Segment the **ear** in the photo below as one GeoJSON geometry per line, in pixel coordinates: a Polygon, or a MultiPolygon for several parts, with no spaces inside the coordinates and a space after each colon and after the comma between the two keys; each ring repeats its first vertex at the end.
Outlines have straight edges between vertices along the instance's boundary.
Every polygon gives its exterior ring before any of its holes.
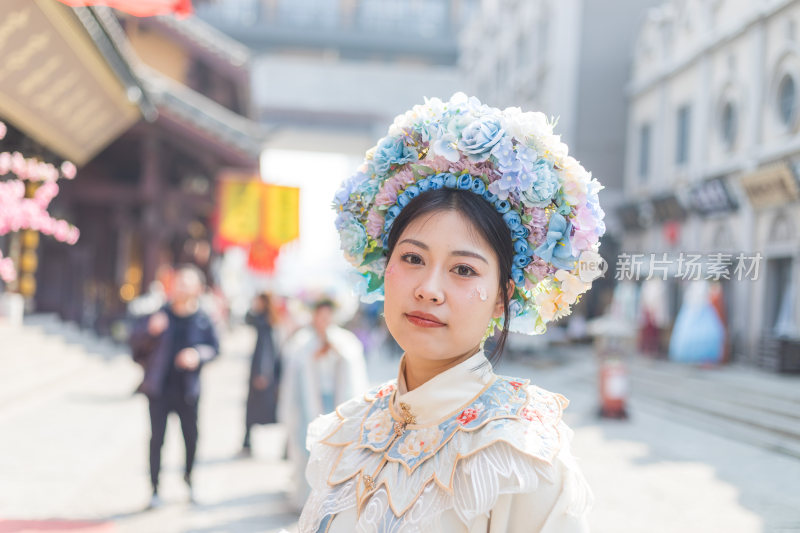
{"type": "MultiPolygon", "coordinates": [[[[499,318],[503,317],[504,312],[503,297],[503,289],[498,289],[495,305],[493,313],[493,318],[499,318]]],[[[515,288],[515,283],[511,280],[509,280],[506,286],[505,291],[509,300],[510,300],[513,295],[515,288]]]]}

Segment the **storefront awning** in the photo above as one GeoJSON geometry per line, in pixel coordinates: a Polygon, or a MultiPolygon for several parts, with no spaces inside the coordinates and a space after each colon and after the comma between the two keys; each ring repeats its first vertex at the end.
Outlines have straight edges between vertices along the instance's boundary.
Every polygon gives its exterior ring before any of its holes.
{"type": "Polygon", "coordinates": [[[779,206],[797,200],[800,195],[800,189],[794,174],[786,161],[765,166],[750,174],[745,175],[740,178],[740,182],[754,208],[759,209],[779,206]]]}

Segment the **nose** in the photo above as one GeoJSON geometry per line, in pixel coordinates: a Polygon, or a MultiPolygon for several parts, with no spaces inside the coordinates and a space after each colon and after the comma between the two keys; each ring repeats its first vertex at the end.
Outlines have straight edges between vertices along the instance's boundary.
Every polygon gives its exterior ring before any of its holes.
{"type": "Polygon", "coordinates": [[[444,303],[445,297],[441,282],[438,273],[432,269],[419,283],[415,290],[415,298],[421,302],[427,301],[432,303],[439,304],[444,303]]]}

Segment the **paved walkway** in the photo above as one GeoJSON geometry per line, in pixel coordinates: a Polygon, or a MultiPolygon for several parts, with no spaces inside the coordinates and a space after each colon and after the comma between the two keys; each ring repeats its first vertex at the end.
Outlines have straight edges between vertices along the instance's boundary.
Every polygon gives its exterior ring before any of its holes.
{"type": "MultiPolygon", "coordinates": [[[[289,467],[282,459],[284,436],[280,426],[262,428],[254,435],[255,459],[233,460],[240,444],[248,353],[254,337],[244,328],[225,336],[222,357],[206,369],[201,414],[201,437],[196,475],[197,506],[188,506],[181,476],[183,452],[177,420],[170,422],[164,453],[163,496],[167,504],[159,510],[143,512],[149,496],[146,457],[148,434],[146,401],[130,394],[140,379],[140,370],[114,346],[61,326],[46,323],[17,330],[0,327],[0,533],[30,531],[154,532],[278,532],[282,527],[295,532],[296,515],[289,508],[285,495],[289,481],[289,467]]],[[[591,522],[594,533],[743,533],[800,531],[800,461],[686,425],[680,415],[652,409],[649,403],[632,398],[630,422],[595,420],[595,367],[589,352],[571,351],[571,364],[560,366],[537,365],[535,360],[504,362],[497,372],[528,377],[543,387],[566,394],[572,402],[566,420],[575,430],[574,449],[597,496],[591,522]]],[[[394,376],[393,361],[379,361],[370,368],[374,381],[394,376]]]]}

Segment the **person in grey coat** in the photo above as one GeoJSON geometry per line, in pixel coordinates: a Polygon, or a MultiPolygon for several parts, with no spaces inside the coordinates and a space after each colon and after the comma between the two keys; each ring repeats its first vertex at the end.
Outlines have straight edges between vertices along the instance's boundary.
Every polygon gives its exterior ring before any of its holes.
{"type": "Polygon", "coordinates": [[[255,297],[251,309],[246,316],[246,323],[256,328],[257,338],[255,348],[251,359],[251,363],[245,421],[245,432],[241,456],[248,456],[252,455],[251,440],[251,432],[254,425],[276,423],[276,410],[278,390],[281,373],[281,360],[273,334],[270,299],[268,293],[260,293],[255,297]]]}

